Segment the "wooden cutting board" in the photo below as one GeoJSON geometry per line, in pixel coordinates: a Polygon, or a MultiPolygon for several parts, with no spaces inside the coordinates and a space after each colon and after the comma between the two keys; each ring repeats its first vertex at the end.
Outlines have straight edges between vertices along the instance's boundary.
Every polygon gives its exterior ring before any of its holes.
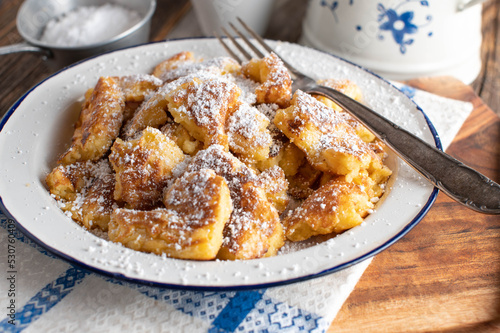
{"type": "MultiPolygon", "coordinates": [[[[440,193],[434,205],[424,219],[400,241],[376,256],[337,316],[328,332],[500,332],[500,216],[485,215],[469,210],[440,193]]],[[[475,108],[446,152],[469,165],[495,181],[500,183],[500,119],[473,91],[470,87],[455,79],[447,77],[414,80],[407,82],[411,86],[443,96],[473,103],[475,108]]]]}

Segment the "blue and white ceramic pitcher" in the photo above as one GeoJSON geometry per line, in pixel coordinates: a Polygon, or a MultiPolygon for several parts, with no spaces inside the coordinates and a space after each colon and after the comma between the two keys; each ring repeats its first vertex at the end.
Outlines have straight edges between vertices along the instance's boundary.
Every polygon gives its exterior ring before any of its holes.
{"type": "Polygon", "coordinates": [[[460,0],[310,0],[304,22],[301,43],[327,51],[365,67],[389,79],[403,80],[423,76],[452,75],[467,83],[471,83],[480,71],[481,21],[481,0],[466,1],[460,0]]]}

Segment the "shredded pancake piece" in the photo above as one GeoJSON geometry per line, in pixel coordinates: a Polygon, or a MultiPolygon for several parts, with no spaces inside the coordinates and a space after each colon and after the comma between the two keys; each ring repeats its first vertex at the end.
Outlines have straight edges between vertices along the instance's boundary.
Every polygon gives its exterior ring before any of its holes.
{"type": "Polygon", "coordinates": [[[291,99],[292,93],[292,83],[291,76],[280,58],[275,53],[271,53],[261,59],[253,59],[243,64],[241,69],[244,74],[261,84],[255,90],[258,103],[272,103],[277,104],[281,107],[286,107],[291,99]]]}
{"type": "Polygon", "coordinates": [[[123,92],[124,96],[126,102],[142,102],[149,96],[156,91],[159,87],[163,85],[162,81],[154,76],[145,74],[140,75],[117,76],[113,78],[117,83],[123,92]]]}
{"type": "Polygon", "coordinates": [[[161,200],[164,187],[168,184],[172,174],[172,170],[184,159],[184,155],[181,149],[171,140],[158,130],[153,128],[148,127],[142,132],[140,137],[126,141],[117,138],[111,149],[109,160],[116,174],[116,187],[114,193],[115,200],[124,202],[128,208],[137,209],[146,209],[155,207],[161,200]]]}
{"type": "Polygon", "coordinates": [[[170,82],[182,77],[184,77],[192,74],[203,73],[222,76],[225,76],[229,74],[235,74],[240,73],[241,67],[234,59],[227,57],[219,57],[202,61],[197,61],[193,59],[177,62],[175,67],[172,67],[168,70],[166,70],[158,77],[165,82],[170,82]]]}
{"type": "Polygon", "coordinates": [[[248,259],[273,255],[283,244],[283,231],[277,210],[269,200],[265,189],[258,185],[258,178],[254,171],[249,168],[230,153],[226,152],[222,146],[214,145],[197,153],[187,167],[187,172],[205,169],[211,169],[218,175],[226,179],[231,194],[233,205],[233,211],[229,220],[224,229],[224,241],[218,259],[248,259]]]}
{"type": "Polygon", "coordinates": [[[110,240],[121,243],[130,248],[140,251],[162,254],[175,258],[199,260],[208,260],[215,259],[223,240],[223,228],[231,213],[232,206],[228,188],[224,179],[216,175],[213,171],[204,169],[193,173],[187,173],[177,180],[165,194],[164,200],[165,208],[160,208],[148,211],[141,211],[126,209],[117,209],[113,212],[108,232],[110,240]]]}
{"type": "Polygon", "coordinates": [[[226,129],[229,139],[229,147],[232,152],[240,158],[252,163],[268,158],[272,139],[270,132],[267,128],[270,122],[268,118],[254,107],[246,103],[239,103],[236,110],[230,115],[227,121],[226,129]]]}
{"type": "Polygon", "coordinates": [[[46,180],[52,195],[57,199],[61,210],[88,229],[98,228],[103,231],[107,230],[112,210],[117,207],[113,197],[113,193],[115,185],[115,179],[110,169],[108,161],[104,159],[95,163],[90,161],[84,162],[78,162],[68,165],[60,165],[55,168],[47,175],[46,180]]]}
{"type": "MultiPolygon", "coordinates": [[[[375,139],[375,135],[371,132],[357,120],[346,112],[338,105],[330,99],[323,96],[317,95],[312,95],[317,99],[327,106],[340,113],[349,124],[352,128],[353,127],[357,135],[365,142],[373,142],[375,139]]],[[[359,102],[362,102],[362,95],[361,90],[356,84],[351,81],[347,80],[341,80],[329,79],[327,80],[319,80],[318,84],[326,86],[332,88],[341,92],[353,99],[359,102]]]]}
{"type": "Polygon", "coordinates": [[[189,51],[183,51],[185,52],[180,52],[172,56],[156,65],[153,71],[152,75],[162,80],[163,81],[167,81],[167,78],[164,78],[164,76],[181,66],[192,64],[196,62],[196,60],[193,53],[189,51]]]}
{"type": "Polygon", "coordinates": [[[168,102],[168,108],[175,121],[183,125],[193,137],[204,143],[205,148],[214,144],[221,145],[228,149],[228,140],[225,128],[225,124],[227,119],[237,106],[238,98],[241,92],[238,86],[231,82],[220,77],[211,75],[200,75],[197,74],[176,80],[169,84],[168,91],[165,97],[168,102]]]}
{"type": "Polygon", "coordinates": [[[284,234],[282,225],[277,211],[267,198],[265,190],[253,182],[244,183],[240,192],[240,197],[237,204],[235,205],[229,221],[224,228],[224,236],[222,245],[217,257],[224,260],[251,259],[265,257],[274,256],[284,244],[284,234]]]}
{"type": "Polygon", "coordinates": [[[112,77],[101,77],[85,103],[75,128],[71,146],[65,154],[59,159],[59,163],[67,164],[71,164],[78,161],[96,161],[102,158],[107,152],[115,139],[118,137],[122,123],[125,103],[125,98],[123,92],[112,77]]]}
{"type": "Polygon", "coordinates": [[[380,157],[357,135],[352,127],[336,112],[302,91],[298,90],[294,95],[290,108],[279,110],[274,119],[275,125],[298,147],[305,152],[310,163],[318,170],[346,176],[348,182],[358,175],[361,170],[366,170],[375,165],[382,167],[380,157]]]}
{"type": "Polygon", "coordinates": [[[358,185],[339,177],[330,181],[313,193],[303,202],[301,206],[291,212],[283,221],[286,231],[286,235],[289,240],[296,241],[304,240],[316,235],[320,235],[332,233],[339,233],[358,225],[363,221],[363,219],[374,206],[366,192],[358,185]]]}

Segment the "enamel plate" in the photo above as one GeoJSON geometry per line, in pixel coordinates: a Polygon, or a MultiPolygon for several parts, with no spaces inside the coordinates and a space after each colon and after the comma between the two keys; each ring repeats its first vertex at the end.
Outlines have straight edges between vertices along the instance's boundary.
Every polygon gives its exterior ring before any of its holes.
{"type": "MultiPolygon", "coordinates": [[[[393,171],[387,190],[374,211],[361,225],[326,241],[287,245],[277,257],[243,261],[217,261],[203,262],[172,259],[135,251],[105,240],[85,230],[63,214],[47,191],[44,179],[54,166],[59,155],[66,150],[71,140],[74,124],[78,117],[82,97],[87,89],[93,87],[100,76],[114,76],[150,73],[157,63],[181,51],[192,51],[198,57],[209,58],[226,55],[216,39],[187,39],[148,44],[113,52],[76,64],[57,73],[40,83],[18,100],[1,121],[0,142],[0,169],[3,175],[0,180],[0,194],[3,211],[16,222],[21,231],[52,253],[84,268],[112,277],[156,286],[198,289],[238,289],[279,285],[311,278],[342,269],[371,257],[399,239],[421,220],[435,200],[437,190],[401,160],[390,153],[387,163],[393,171]]],[[[298,69],[316,79],[334,78],[351,80],[362,89],[365,104],[431,144],[440,145],[432,126],[420,109],[402,93],[387,82],[358,67],[331,55],[298,45],[281,42],[270,42],[277,52],[298,69]]]]}

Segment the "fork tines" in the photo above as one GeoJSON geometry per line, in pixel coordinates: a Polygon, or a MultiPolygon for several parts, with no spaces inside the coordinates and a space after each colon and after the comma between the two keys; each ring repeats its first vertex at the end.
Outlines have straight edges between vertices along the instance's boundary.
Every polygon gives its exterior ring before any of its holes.
{"type": "MultiPolygon", "coordinates": [[[[227,38],[228,38],[246,60],[249,60],[256,56],[262,58],[266,55],[262,52],[242,33],[231,23],[229,23],[230,26],[240,38],[244,43],[248,47],[252,50],[255,56],[252,56],[238,40],[224,28],[222,30],[227,38]]],[[[243,59],[227,45],[223,38],[216,34],[216,36],[220,42],[229,54],[236,60],[241,63],[245,59],[243,59]]]]}
{"type": "MultiPolygon", "coordinates": [[[[253,43],[233,24],[229,22],[229,25],[232,29],[241,39],[248,48],[252,50],[255,56],[262,58],[266,55],[253,43]]],[[[274,50],[267,45],[264,40],[243,21],[239,17],[237,19],[243,27],[258,43],[264,49],[268,52],[274,52],[274,50]]],[[[223,33],[224,32],[226,37],[230,39],[232,43],[247,60],[249,60],[253,57],[242,45],[237,39],[224,28],[222,28],[223,33]]],[[[241,58],[232,50],[218,34],[215,35],[219,40],[228,53],[237,60],[241,62],[241,58]]]]}
{"type": "MultiPolygon", "coordinates": [[[[221,29],[225,33],[225,37],[227,37],[243,56],[246,60],[250,60],[252,56],[242,44],[243,44],[253,51],[257,57],[263,58],[265,55],[256,45],[231,23],[229,23],[230,26],[244,43],[240,43],[237,39],[224,28],[221,29]]],[[[241,19],[237,17],[237,19],[246,31],[250,34],[260,47],[262,47],[267,52],[276,54],[279,57],[290,72],[293,78],[297,76],[297,70],[276,53],[262,38],[241,19]]],[[[242,64],[243,60],[235,51],[233,51],[229,46],[216,32],[215,35],[216,36],[229,55],[242,64]]]]}

